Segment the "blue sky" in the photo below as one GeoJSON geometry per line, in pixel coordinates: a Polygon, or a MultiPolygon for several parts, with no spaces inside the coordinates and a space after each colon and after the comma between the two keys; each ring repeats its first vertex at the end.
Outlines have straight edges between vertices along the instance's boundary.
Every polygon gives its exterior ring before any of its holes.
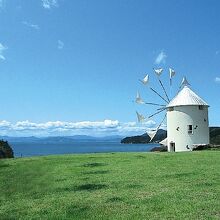
{"type": "MultiPolygon", "coordinates": [[[[219,95],[220,87],[220,2],[216,0],[205,1],[195,0],[171,0],[167,1],[159,0],[140,0],[136,1],[130,0],[77,0],[0,0],[0,72],[1,77],[0,96],[1,100],[0,117],[0,134],[9,135],[62,135],[83,134],[102,135],[119,133],[123,135],[141,133],[148,127],[156,126],[153,120],[140,127],[136,122],[135,110],[139,111],[146,116],[155,111],[152,107],[138,106],[133,102],[138,89],[146,101],[160,101],[149,90],[137,81],[147,73],[151,76],[152,87],[161,90],[153,72],[153,68],[160,67],[165,68],[161,77],[169,92],[168,75],[168,68],[171,67],[175,69],[174,85],[171,92],[172,97],[175,94],[183,76],[186,76],[191,85],[193,90],[210,104],[210,125],[220,125],[220,99],[219,95]]],[[[163,116],[161,115],[153,119],[157,124],[163,116]]]]}

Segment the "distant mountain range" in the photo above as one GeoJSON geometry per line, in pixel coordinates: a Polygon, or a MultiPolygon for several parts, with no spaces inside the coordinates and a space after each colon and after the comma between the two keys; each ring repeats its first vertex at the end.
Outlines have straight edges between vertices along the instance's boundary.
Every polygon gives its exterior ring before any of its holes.
{"type": "MultiPolygon", "coordinates": [[[[126,144],[138,144],[138,143],[142,144],[149,143],[150,139],[149,135],[146,132],[145,134],[137,136],[133,136],[124,138],[121,136],[117,135],[101,137],[96,137],[84,135],[65,136],[43,137],[37,137],[33,136],[27,137],[18,137],[0,136],[0,140],[8,141],[10,143],[45,143],[43,144],[50,143],[67,143],[93,141],[117,141],[126,144]]],[[[210,127],[210,143],[214,145],[220,145],[220,127],[210,127]]],[[[162,129],[159,129],[152,141],[153,142],[157,143],[161,141],[167,137],[167,131],[162,129]]]]}
{"type": "Polygon", "coordinates": [[[27,137],[14,137],[4,136],[0,136],[0,139],[3,140],[13,143],[68,143],[80,141],[119,141],[123,138],[121,136],[113,135],[115,136],[97,137],[90,136],[84,135],[76,135],[72,136],[62,136],[44,137],[37,137],[33,136],[27,137]]]}

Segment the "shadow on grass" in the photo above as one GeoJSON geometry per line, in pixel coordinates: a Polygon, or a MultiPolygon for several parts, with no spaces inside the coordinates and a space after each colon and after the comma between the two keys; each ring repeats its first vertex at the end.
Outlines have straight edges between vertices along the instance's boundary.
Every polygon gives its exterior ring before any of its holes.
{"type": "Polygon", "coordinates": [[[209,187],[218,186],[219,184],[211,182],[199,182],[195,184],[197,187],[209,187]]]}
{"type": "Polygon", "coordinates": [[[87,206],[73,205],[71,205],[67,207],[66,210],[67,214],[74,215],[76,215],[81,214],[89,209],[89,207],[87,206]]]}
{"type": "Polygon", "coordinates": [[[83,184],[78,186],[74,189],[77,191],[90,191],[99,190],[105,188],[107,188],[107,185],[103,184],[83,184]]]}
{"type": "Polygon", "coordinates": [[[167,174],[162,177],[169,178],[183,178],[195,176],[197,174],[194,172],[187,172],[183,173],[179,173],[167,174]]]}
{"type": "Polygon", "coordinates": [[[146,156],[139,155],[135,156],[135,157],[139,159],[143,159],[147,157],[146,156]]]}
{"type": "Polygon", "coordinates": [[[129,162],[130,164],[131,160],[126,159],[124,160],[119,161],[123,163],[128,163],[129,162]]]}
{"type": "Polygon", "coordinates": [[[90,191],[90,192],[92,191],[104,189],[108,188],[108,186],[104,184],[84,184],[77,186],[67,187],[59,189],[59,191],[71,192],[73,191],[77,192],[78,191],[90,191]]]}
{"type": "Polygon", "coordinates": [[[105,166],[108,164],[104,163],[95,162],[91,163],[86,163],[81,166],[85,167],[96,167],[105,166]]]}
{"type": "Polygon", "coordinates": [[[10,166],[9,164],[0,164],[0,170],[2,168],[6,168],[10,166]]]}
{"type": "Polygon", "coordinates": [[[96,171],[91,171],[81,173],[86,175],[89,174],[106,174],[110,172],[107,170],[98,170],[96,171]]]}
{"type": "Polygon", "coordinates": [[[121,202],[124,200],[122,198],[118,197],[114,197],[107,199],[107,201],[105,202],[110,203],[121,202]]]}
{"type": "Polygon", "coordinates": [[[68,179],[66,178],[59,178],[61,179],[56,179],[55,182],[59,182],[66,181],[68,179]]]}
{"type": "Polygon", "coordinates": [[[141,188],[142,186],[138,184],[130,184],[126,187],[133,189],[141,188]]]}

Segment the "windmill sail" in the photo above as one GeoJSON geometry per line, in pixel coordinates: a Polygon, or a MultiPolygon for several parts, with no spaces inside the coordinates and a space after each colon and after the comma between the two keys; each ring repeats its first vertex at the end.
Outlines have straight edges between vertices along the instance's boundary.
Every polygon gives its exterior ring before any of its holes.
{"type": "Polygon", "coordinates": [[[151,142],[155,136],[157,132],[157,130],[155,130],[153,131],[147,132],[148,136],[149,134],[150,140],[149,142],[151,142]]]}
{"type": "Polygon", "coordinates": [[[168,141],[166,137],[165,139],[160,142],[159,143],[165,146],[169,145],[168,144],[167,145],[168,141]]]}
{"type": "Polygon", "coordinates": [[[139,80],[145,85],[147,85],[149,81],[149,75],[146,75],[143,80],[139,80]]]}
{"type": "Polygon", "coordinates": [[[144,101],[141,97],[139,92],[137,92],[137,94],[135,102],[138,104],[145,104],[149,105],[160,106],[164,108],[165,106],[165,105],[154,103],[148,102],[144,102],[144,101]]]}
{"type": "Polygon", "coordinates": [[[176,73],[175,72],[173,69],[169,68],[169,72],[170,82],[170,87],[172,84],[172,77],[174,77],[176,73]]]}
{"type": "Polygon", "coordinates": [[[186,77],[184,77],[181,83],[181,86],[179,87],[188,86],[191,84],[187,81],[186,77]]]}
{"type": "Polygon", "coordinates": [[[163,70],[164,69],[160,68],[158,69],[154,69],[154,70],[158,77],[162,74],[163,70]]]}
{"type": "Polygon", "coordinates": [[[140,114],[136,111],[137,116],[138,120],[139,123],[144,122],[146,118],[142,115],[140,114]]]}
{"type": "Polygon", "coordinates": [[[136,101],[137,104],[145,104],[140,95],[139,92],[137,92],[136,101]]]}

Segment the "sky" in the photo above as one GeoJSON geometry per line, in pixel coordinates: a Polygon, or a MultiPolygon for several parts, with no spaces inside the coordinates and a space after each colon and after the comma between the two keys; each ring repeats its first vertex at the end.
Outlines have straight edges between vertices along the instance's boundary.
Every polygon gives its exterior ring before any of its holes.
{"type": "Polygon", "coordinates": [[[149,73],[151,86],[163,94],[153,70],[160,67],[164,69],[161,78],[171,98],[177,93],[182,78],[186,76],[191,85],[192,89],[210,105],[209,116],[211,126],[220,126],[220,118],[220,15],[219,10],[220,4],[219,0],[137,0],[92,0],[0,0],[0,74],[1,78],[0,95],[1,102],[0,113],[0,135],[19,136],[27,136],[31,135],[40,136],[85,134],[96,136],[117,134],[122,135],[140,134],[158,125],[163,117],[163,113],[142,124],[137,124],[136,110],[146,116],[155,112],[155,108],[146,105],[138,106],[134,101],[138,90],[146,102],[164,102],[138,81],[149,73]],[[173,77],[173,86],[169,87],[169,75],[168,70],[171,66],[177,74],[173,77]]]}

